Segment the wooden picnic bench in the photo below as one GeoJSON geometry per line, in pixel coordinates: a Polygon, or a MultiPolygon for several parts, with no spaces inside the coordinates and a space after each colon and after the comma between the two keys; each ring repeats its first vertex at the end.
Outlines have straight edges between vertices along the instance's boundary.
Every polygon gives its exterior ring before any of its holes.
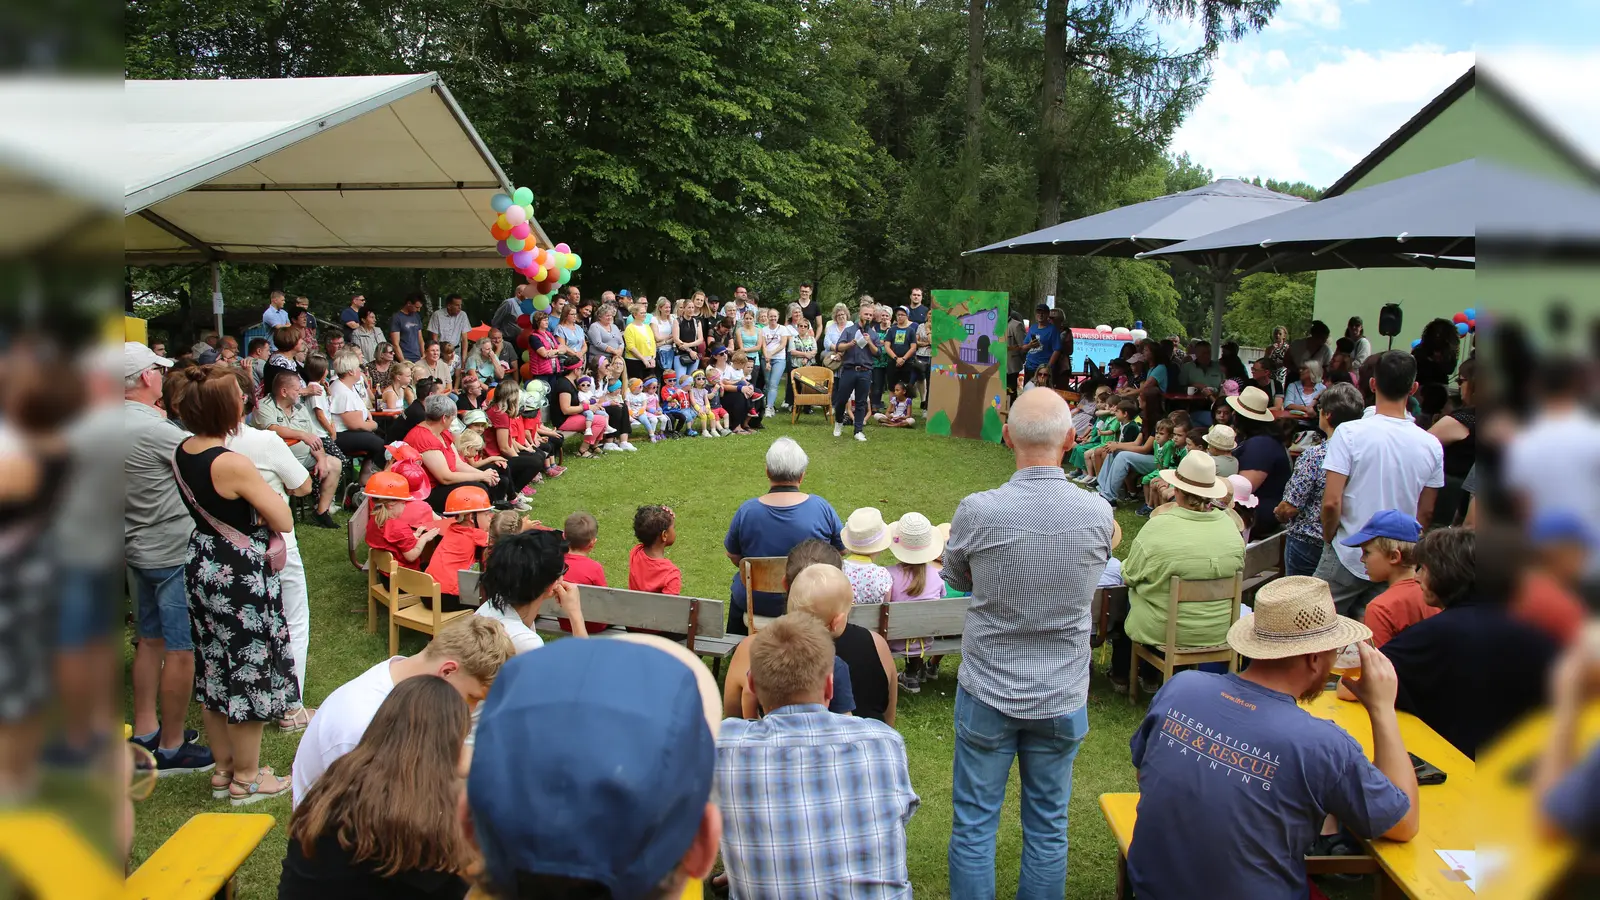
{"type": "Polygon", "coordinates": [[[865,604],[856,605],[851,608],[849,619],[851,623],[874,631],[889,641],[916,641],[907,648],[893,651],[893,655],[904,658],[908,649],[914,649],[915,655],[941,656],[960,652],[966,612],[971,602],[970,596],[909,602],[865,604]]]}

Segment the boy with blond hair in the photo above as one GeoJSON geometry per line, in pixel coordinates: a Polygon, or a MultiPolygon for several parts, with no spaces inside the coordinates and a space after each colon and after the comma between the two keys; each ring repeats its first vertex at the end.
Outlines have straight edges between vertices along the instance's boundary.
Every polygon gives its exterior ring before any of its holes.
{"type": "Polygon", "coordinates": [[[293,763],[293,800],[296,805],[331,764],[356,746],[380,706],[400,681],[419,675],[435,675],[452,684],[472,709],[485,699],[502,665],[516,654],[516,648],[500,622],[481,616],[464,616],[449,621],[420,653],[412,657],[396,656],[375,665],[328,696],[305,731],[293,763]]]}
{"type": "Polygon", "coordinates": [[[1361,559],[1371,580],[1388,584],[1386,590],[1367,605],[1364,622],[1373,632],[1373,645],[1380,648],[1402,630],[1428,618],[1441,610],[1429,605],[1416,575],[1414,549],[1421,536],[1421,528],[1416,519],[1398,510],[1376,512],[1358,533],[1344,540],[1345,545],[1361,548],[1361,559]]]}
{"type": "MultiPolygon", "coordinates": [[[[818,564],[804,568],[789,586],[787,613],[806,613],[821,622],[832,636],[843,633],[852,603],[851,585],[841,570],[825,564],[818,564]]],[[[724,716],[731,718],[759,719],[761,712],[754,695],[748,689],[751,637],[741,641],[730,658],[724,692],[724,716]]],[[[834,688],[829,704],[829,712],[848,714],[854,712],[855,704],[848,664],[836,655],[834,665],[834,688]]]]}

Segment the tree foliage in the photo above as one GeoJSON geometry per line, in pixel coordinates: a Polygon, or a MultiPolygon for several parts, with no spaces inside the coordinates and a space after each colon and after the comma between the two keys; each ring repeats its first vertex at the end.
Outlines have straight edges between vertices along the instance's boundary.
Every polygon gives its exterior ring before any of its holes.
{"type": "MultiPolygon", "coordinates": [[[[1052,194],[1060,217],[1076,217],[1203,183],[1211,173],[1163,154],[1172,134],[1207,86],[1210,60],[1221,43],[1263,26],[1278,0],[1060,0],[1061,67],[1056,91],[1044,90],[1046,0],[395,0],[128,0],[126,72],[132,78],[276,77],[438,71],[514,182],[533,188],[545,230],[584,254],[581,286],[680,296],[697,287],[725,295],[742,282],[771,304],[802,280],[814,281],[825,305],[867,292],[891,301],[913,286],[1003,290],[1017,303],[1055,292],[1075,324],[1097,313],[1140,316],[1181,333],[1199,328],[1184,285],[1152,264],[1064,259],[1058,277],[1042,282],[1029,257],[960,257],[963,249],[1036,228],[1052,194]],[[1157,36],[1163,19],[1197,22],[1204,39],[1198,48],[1171,51],[1157,36]],[[1048,99],[1056,125],[1043,136],[1040,112],[1048,99]]],[[[461,291],[475,310],[510,294],[510,271],[226,268],[226,295],[259,297],[269,284],[308,294],[319,313],[339,307],[350,290],[362,290],[384,311],[408,290],[461,291]]],[[[133,276],[139,288],[186,282],[204,297],[203,272],[159,270],[133,276]]]]}
{"type": "Polygon", "coordinates": [[[1315,273],[1287,275],[1259,273],[1242,280],[1230,299],[1224,321],[1224,336],[1246,345],[1269,346],[1272,328],[1281,325],[1287,327],[1290,335],[1304,334],[1312,318],[1315,284],[1315,273]]]}

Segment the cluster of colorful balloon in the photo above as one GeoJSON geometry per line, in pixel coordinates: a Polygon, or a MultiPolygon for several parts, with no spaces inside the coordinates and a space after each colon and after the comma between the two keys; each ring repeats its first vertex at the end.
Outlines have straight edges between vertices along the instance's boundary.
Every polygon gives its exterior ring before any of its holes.
{"type": "Polygon", "coordinates": [[[1458,332],[1461,336],[1465,336],[1471,332],[1475,331],[1476,323],[1476,312],[1475,308],[1468,308],[1455,314],[1452,320],[1455,324],[1458,332]]]}
{"type": "Polygon", "coordinates": [[[528,187],[515,188],[512,194],[496,193],[491,200],[491,206],[498,215],[490,230],[496,242],[497,251],[506,259],[507,265],[527,277],[535,286],[536,293],[532,299],[533,309],[549,308],[552,293],[571,279],[572,273],[581,267],[582,260],[566,243],[559,243],[549,249],[539,248],[533,226],[533,193],[528,187]]]}

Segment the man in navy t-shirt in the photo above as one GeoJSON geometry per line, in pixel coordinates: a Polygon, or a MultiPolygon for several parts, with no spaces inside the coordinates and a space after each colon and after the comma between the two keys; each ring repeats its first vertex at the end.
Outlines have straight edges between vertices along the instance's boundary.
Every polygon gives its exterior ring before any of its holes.
{"type": "Polygon", "coordinates": [[[1060,331],[1049,319],[1050,308],[1044,304],[1039,304],[1036,308],[1036,322],[1027,329],[1026,338],[1027,353],[1024,360],[1024,376],[1026,381],[1031,382],[1035,372],[1039,367],[1053,368],[1061,349],[1061,338],[1060,331]]]}
{"type": "Polygon", "coordinates": [[[1180,672],[1154,698],[1145,719],[1129,743],[1141,790],[1138,821],[1126,862],[1135,893],[1146,900],[1193,896],[1196,891],[1220,898],[1303,900],[1307,895],[1306,857],[1329,814],[1362,839],[1411,840],[1419,829],[1416,775],[1401,738],[1395,707],[1398,679],[1385,657],[1366,643],[1371,629],[1337,614],[1327,583],[1300,575],[1273,580],[1259,590],[1254,615],[1245,616],[1229,631],[1228,644],[1254,662],[1242,675],[1180,672]],[[1357,741],[1333,722],[1316,718],[1296,704],[1320,695],[1341,647],[1359,644],[1362,677],[1343,681],[1366,708],[1372,723],[1374,762],[1369,762],[1357,741]]]}

